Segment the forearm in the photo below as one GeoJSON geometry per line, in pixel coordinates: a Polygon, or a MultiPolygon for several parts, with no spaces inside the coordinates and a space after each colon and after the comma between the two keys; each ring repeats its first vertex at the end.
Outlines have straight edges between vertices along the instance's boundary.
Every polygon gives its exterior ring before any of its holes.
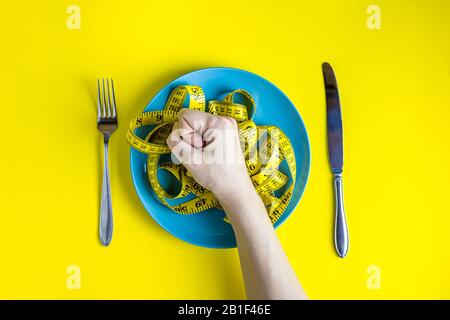
{"type": "Polygon", "coordinates": [[[265,209],[262,201],[252,186],[243,188],[243,192],[219,196],[218,198],[227,214],[235,232],[241,264],[248,299],[305,299],[306,296],[283,250],[265,209]]]}

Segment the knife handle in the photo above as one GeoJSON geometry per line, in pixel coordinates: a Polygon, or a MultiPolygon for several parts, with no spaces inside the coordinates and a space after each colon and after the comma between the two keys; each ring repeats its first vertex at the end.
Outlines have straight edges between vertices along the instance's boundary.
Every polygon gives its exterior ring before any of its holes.
{"type": "Polygon", "coordinates": [[[345,257],[348,251],[349,245],[349,238],[347,224],[345,214],[343,196],[342,173],[333,173],[333,180],[335,196],[335,244],[336,250],[338,254],[341,258],[345,257]]]}

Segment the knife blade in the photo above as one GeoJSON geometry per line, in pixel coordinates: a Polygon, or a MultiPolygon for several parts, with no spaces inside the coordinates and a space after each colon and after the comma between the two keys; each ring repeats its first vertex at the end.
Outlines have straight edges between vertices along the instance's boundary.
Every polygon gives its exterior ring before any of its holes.
{"type": "Polygon", "coordinates": [[[327,126],[328,156],[332,174],[335,198],[335,218],[334,239],[336,251],[341,258],[345,257],[348,251],[349,245],[349,236],[344,207],[342,178],[343,166],[343,140],[342,119],[341,108],[336,78],[333,69],[329,63],[325,62],[322,65],[326,96],[327,126]]]}

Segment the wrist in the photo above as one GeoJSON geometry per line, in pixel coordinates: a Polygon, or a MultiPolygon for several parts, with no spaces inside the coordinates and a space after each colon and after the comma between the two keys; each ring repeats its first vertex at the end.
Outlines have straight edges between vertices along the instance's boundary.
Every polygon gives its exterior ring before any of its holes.
{"type": "Polygon", "coordinates": [[[238,205],[242,205],[249,201],[250,198],[254,198],[255,195],[259,197],[256,192],[250,180],[242,182],[235,182],[237,183],[232,185],[226,184],[219,184],[215,186],[211,190],[211,191],[222,206],[238,205]]]}
{"type": "Polygon", "coordinates": [[[260,222],[266,222],[271,220],[268,217],[267,212],[262,200],[251,183],[250,181],[249,186],[244,187],[241,185],[239,189],[234,188],[230,188],[221,192],[213,193],[225,211],[233,227],[239,226],[252,225],[257,221],[260,222]]]}

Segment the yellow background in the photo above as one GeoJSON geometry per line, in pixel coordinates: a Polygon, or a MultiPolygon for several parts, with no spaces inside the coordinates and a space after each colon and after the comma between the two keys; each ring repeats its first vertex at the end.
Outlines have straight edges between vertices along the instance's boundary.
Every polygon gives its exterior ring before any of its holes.
{"type": "Polygon", "coordinates": [[[147,214],[136,195],[129,172],[129,148],[124,137],[127,124],[131,116],[141,111],[159,88],[184,73],[204,67],[223,66],[242,68],[258,74],[273,82],[293,100],[305,121],[311,142],[312,162],[310,178],[302,200],[294,213],[278,231],[285,249],[309,296],[314,299],[347,298],[377,299],[386,298],[450,298],[450,150],[450,40],[450,1],[282,1],[100,1],[75,0],[71,1],[11,1],[2,4],[0,11],[0,89],[0,140],[1,144],[0,171],[0,298],[212,298],[245,298],[236,251],[206,249],[181,242],[164,231],[147,214]],[[336,256],[332,240],[333,204],[331,178],[326,155],[325,106],[321,64],[328,60],[336,70],[343,108],[345,143],[344,191],[351,238],[350,254],[343,261],[336,256]],[[96,128],[95,79],[102,76],[114,77],[116,84],[120,128],[111,139],[110,158],[115,227],[113,241],[109,248],[101,247],[97,238],[101,168],[101,138],[96,128]],[[68,30],[66,8],[73,3],[81,8],[81,30],[68,30]],[[368,30],[366,9],[373,3],[381,8],[381,30],[368,30]],[[68,290],[66,268],[75,264],[81,269],[81,290],[68,290]],[[367,287],[368,269],[373,264],[381,269],[381,288],[373,291],[367,287]]]}

